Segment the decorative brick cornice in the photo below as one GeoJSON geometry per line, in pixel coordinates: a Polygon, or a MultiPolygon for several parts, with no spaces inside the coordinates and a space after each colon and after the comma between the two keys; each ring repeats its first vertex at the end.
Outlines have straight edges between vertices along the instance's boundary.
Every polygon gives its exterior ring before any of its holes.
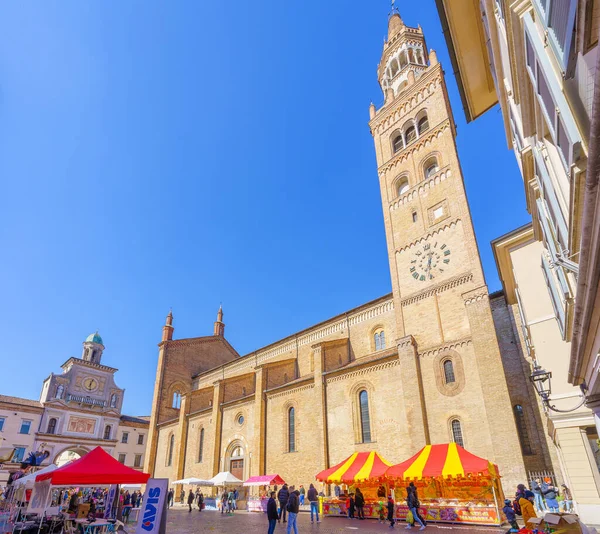
{"type": "Polygon", "coordinates": [[[238,398],[224,402],[221,403],[221,407],[226,408],[233,406],[238,405],[249,403],[254,401],[255,394],[253,392],[252,394],[244,396],[245,397],[238,398]]]}
{"type": "Polygon", "coordinates": [[[489,294],[487,286],[482,286],[466,293],[462,295],[464,300],[465,306],[468,306],[478,302],[484,301],[489,302],[489,294]]]}
{"type": "Polygon", "coordinates": [[[390,211],[393,211],[410,202],[415,199],[418,195],[422,196],[448,178],[452,176],[449,166],[447,166],[428,179],[422,181],[411,188],[405,193],[392,201],[389,207],[390,211]]]}
{"type": "Polygon", "coordinates": [[[423,148],[427,147],[436,139],[443,135],[446,130],[450,129],[450,120],[446,119],[440,124],[429,130],[415,141],[399,152],[390,160],[378,168],[378,174],[380,177],[385,175],[389,171],[394,169],[400,164],[412,157],[423,148]]]}
{"type": "Polygon", "coordinates": [[[202,408],[186,415],[186,418],[190,419],[194,417],[203,415],[204,414],[208,414],[212,413],[213,409],[212,405],[207,407],[203,408],[202,408]]]}
{"type": "Polygon", "coordinates": [[[397,346],[399,351],[406,348],[406,347],[411,346],[416,347],[417,344],[416,341],[412,335],[409,335],[404,337],[397,340],[397,346]]]}
{"type": "Polygon", "coordinates": [[[434,294],[438,294],[458,286],[472,281],[473,277],[473,273],[464,273],[440,283],[421,292],[412,295],[402,300],[401,304],[403,307],[414,303],[429,297],[434,294]]]}
{"type": "Polygon", "coordinates": [[[446,343],[431,347],[430,346],[417,354],[421,357],[437,356],[439,354],[449,350],[455,350],[469,345],[473,342],[471,337],[466,337],[459,340],[451,341],[446,343]]]}
{"type": "Polygon", "coordinates": [[[269,399],[273,399],[285,396],[288,396],[292,394],[298,393],[298,392],[310,389],[314,389],[314,383],[296,387],[279,392],[275,393],[270,393],[266,392],[269,399]]]}
{"type": "Polygon", "coordinates": [[[330,383],[365,375],[369,373],[391,368],[400,365],[400,360],[396,358],[395,359],[379,364],[363,367],[346,373],[342,373],[338,375],[326,378],[326,382],[330,383]]]}
{"type": "Polygon", "coordinates": [[[456,226],[463,220],[459,217],[450,221],[446,220],[446,222],[410,243],[402,247],[396,249],[396,253],[400,253],[406,250],[408,250],[420,244],[426,242],[430,238],[435,236],[439,234],[447,229],[452,229],[456,226]]]}
{"type": "Polygon", "coordinates": [[[177,425],[179,421],[179,418],[173,418],[175,419],[170,419],[159,423],[155,426],[157,426],[157,428],[164,427],[171,425],[177,425]]]}

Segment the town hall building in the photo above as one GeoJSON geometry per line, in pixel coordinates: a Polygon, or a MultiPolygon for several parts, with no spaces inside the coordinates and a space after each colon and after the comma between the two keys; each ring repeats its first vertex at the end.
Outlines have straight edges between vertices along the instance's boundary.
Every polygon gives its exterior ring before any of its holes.
{"type": "Polygon", "coordinates": [[[397,12],[389,17],[388,33],[377,72],[385,99],[379,110],[371,103],[369,125],[374,140],[393,292],[244,356],[227,342],[221,308],[212,335],[186,339],[174,339],[173,313],[168,314],[160,345],[145,470],[156,477],[208,479],[224,469],[242,478],[275,472],[291,483],[309,485],[318,472],[339,462],[355,452],[375,450],[391,463],[407,460],[426,444],[457,442],[473,453],[498,464],[505,489],[510,493],[534,471],[552,470],[556,459],[548,445],[538,405],[524,363],[519,318],[500,293],[490,295],[484,277],[456,147],[456,130],[442,68],[433,50],[428,52],[421,27],[407,27],[397,12]]]}

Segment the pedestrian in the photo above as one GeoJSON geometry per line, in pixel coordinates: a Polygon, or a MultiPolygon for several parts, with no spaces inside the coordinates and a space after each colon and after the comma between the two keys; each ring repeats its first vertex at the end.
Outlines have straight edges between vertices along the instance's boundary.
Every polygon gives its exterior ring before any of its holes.
{"type": "Polygon", "coordinates": [[[364,508],[365,502],[364,497],[360,489],[361,488],[356,488],[355,495],[355,503],[357,514],[357,516],[359,520],[363,520],[365,519],[364,514],[364,508]]]}
{"type": "Polygon", "coordinates": [[[506,499],[504,503],[505,505],[503,511],[505,515],[507,520],[511,526],[511,532],[516,532],[520,530],[519,526],[516,520],[516,515],[512,505],[510,499],[506,499]]]}
{"type": "Polygon", "coordinates": [[[534,498],[535,506],[540,513],[546,510],[542,493],[542,489],[540,483],[540,478],[531,481],[531,490],[534,494],[534,498]]]}
{"type": "Polygon", "coordinates": [[[559,507],[557,499],[558,493],[558,489],[554,486],[547,483],[546,490],[543,492],[548,510],[551,512],[559,512],[559,507]]]}
{"type": "Polygon", "coordinates": [[[194,493],[193,492],[190,488],[188,496],[187,501],[189,507],[189,511],[191,514],[192,510],[192,504],[194,503],[195,497],[194,493]]]}
{"type": "MultiPolygon", "coordinates": [[[[380,500],[378,503],[378,515],[379,515],[378,519],[378,523],[380,523],[380,524],[385,522],[386,513],[386,509],[384,507],[384,502],[380,500]]],[[[387,502],[386,505],[387,507],[387,502]]]]}
{"type": "Polygon", "coordinates": [[[278,521],[286,523],[287,507],[288,502],[290,493],[287,484],[284,484],[279,491],[277,496],[280,506],[280,513],[278,521]]]}
{"type": "Polygon", "coordinates": [[[532,530],[537,526],[529,522],[529,520],[537,517],[533,504],[535,496],[534,496],[533,492],[526,490],[524,496],[519,498],[519,503],[521,510],[522,516],[525,523],[525,528],[531,530],[532,530]]]}
{"type": "Polygon", "coordinates": [[[304,505],[305,497],[305,490],[303,486],[304,485],[300,485],[299,491],[300,495],[300,504],[301,506],[304,505]]]}
{"type": "Polygon", "coordinates": [[[347,502],[348,518],[350,519],[354,519],[355,513],[355,505],[354,494],[350,492],[347,502]]]}
{"type": "Polygon", "coordinates": [[[228,513],[232,514],[234,510],[234,491],[230,490],[227,497],[228,513]]]}
{"type": "Polygon", "coordinates": [[[197,503],[199,511],[202,511],[204,499],[204,497],[201,491],[197,494],[197,503]]]}
{"type": "Polygon", "coordinates": [[[239,494],[237,489],[236,487],[233,491],[233,510],[237,510],[237,501],[239,497],[239,494]]]}
{"type": "MultiPolygon", "coordinates": [[[[307,494],[310,505],[311,523],[315,522],[314,521],[313,515],[313,511],[316,516],[316,522],[318,523],[320,522],[318,510],[319,508],[319,504],[318,493],[316,489],[312,483],[311,483],[309,487],[308,494],[307,494]]],[[[300,492],[300,498],[302,499],[303,495],[300,492]]]]}
{"type": "Polygon", "coordinates": [[[573,501],[572,494],[569,488],[563,483],[561,486],[562,490],[564,507],[564,512],[568,513],[572,512],[573,506],[573,501]]]}
{"type": "Polygon", "coordinates": [[[288,519],[287,534],[291,533],[293,528],[294,534],[298,534],[297,518],[299,511],[299,500],[300,492],[293,487],[290,487],[290,492],[288,501],[287,505],[288,513],[288,519]]]}
{"type": "MultiPolygon", "coordinates": [[[[421,526],[419,530],[423,530],[426,528],[426,524],[421,516],[420,517],[419,511],[420,503],[418,499],[417,490],[413,482],[411,482],[407,488],[407,500],[406,498],[407,505],[413,516],[414,522],[418,522],[421,526]]],[[[408,524],[406,529],[411,529],[412,525],[408,524]]]]}
{"type": "Polygon", "coordinates": [[[275,490],[270,492],[270,497],[267,503],[267,515],[269,526],[268,530],[268,534],[274,534],[274,533],[278,519],[279,518],[277,508],[277,504],[275,498],[276,494],[275,490]]]}
{"type": "MultiPolygon", "coordinates": [[[[168,507],[172,507],[173,505],[173,500],[174,492],[172,488],[171,488],[168,493],[167,500],[168,498],[168,507]]],[[[137,504],[137,500],[136,498],[136,502],[137,504]]]]}
{"type": "Polygon", "coordinates": [[[388,496],[387,509],[387,518],[390,523],[389,529],[390,528],[394,528],[395,524],[394,514],[395,510],[395,505],[393,499],[391,495],[388,496]]]}
{"type": "Polygon", "coordinates": [[[340,486],[336,485],[335,485],[334,489],[334,493],[336,498],[339,498],[341,493],[341,490],[340,486]]]}
{"type": "Polygon", "coordinates": [[[184,504],[185,496],[185,491],[182,486],[182,488],[180,494],[180,504],[182,505],[184,504]]]}
{"type": "Polygon", "coordinates": [[[227,505],[227,501],[228,493],[225,489],[222,495],[220,503],[221,505],[221,514],[225,513],[227,505]]]}

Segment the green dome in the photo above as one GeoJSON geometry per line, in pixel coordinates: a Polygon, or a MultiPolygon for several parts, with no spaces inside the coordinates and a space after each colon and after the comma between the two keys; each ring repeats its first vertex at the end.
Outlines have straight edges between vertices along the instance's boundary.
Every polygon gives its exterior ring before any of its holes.
{"type": "Polygon", "coordinates": [[[89,335],[85,340],[85,342],[90,342],[98,344],[103,345],[103,341],[101,337],[97,332],[94,333],[89,335]]]}

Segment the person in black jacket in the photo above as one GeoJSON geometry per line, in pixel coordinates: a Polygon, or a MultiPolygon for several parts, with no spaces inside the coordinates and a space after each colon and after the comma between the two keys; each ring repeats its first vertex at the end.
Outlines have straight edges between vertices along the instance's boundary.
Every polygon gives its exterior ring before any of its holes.
{"type": "Polygon", "coordinates": [[[291,490],[287,506],[289,514],[289,519],[287,529],[287,534],[291,534],[292,530],[293,530],[295,534],[298,534],[297,521],[297,517],[299,512],[300,500],[300,492],[292,487],[289,489],[291,490]]]}
{"type": "Polygon", "coordinates": [[[280,514],[278,520],[279,521],[283,520],[284,524],[286,521],[287,509],[286,509],[290,494],[288,488],[287,484],[284,484],[278,493],[277,497],[279,501],[280,507],[280,514]]]}
{"type": "Polygon", "coordinates": [[[192,510],[192,504],[193,504],[195,500],[195,496],[191,489],[190,488],[188,496],[187,501],[189,507],[189,511],[191,514],[192,510]]]}
{"type": "MultiPolygon", "coordinates": [[[[407,488],[407,498],[406,502],[408,507],[412,513],[415,522],[418,522],[421,526],[420,530],[424,530],[426,528],[426,524],[419,514],[419,507],[420,505],[417,494],[417,489],[412,481],[407,488]]],[[[409,529],[413,527],[409,524],[406,528],[409,529]]]]}
{"type": "Polygon", "coordinates": [[[387,519],[390,523],[390,528],[394,528],[395,524],[395,518],[394,520],[395,510],[395,505],[392,496],[390,496],[392,495],[388,496],[387,509],[387,519]]]}
{"type": "Polygon", "coordinates": [[[276,494],[275,490],[270,493],[270,497],[267,504],[267,515],[269,526],[268,530],[268,534],[274,534],[277,522],[279,518],[277,508],[277,504],[275,498],[276,494]]]}
{"type": "Polygon", "coordinates": [[[357,514],[358,519],[360,520],[364,520],[365,519],[364,514],[364,508],[365,502],[364,497],[360,489],[356,487],[355,496],[355,503],[357,514]]]}
{"type": "Polygon", "coordinates": [[[316,515],[316,522],[320,523],[318,510],[319,508],[319,502],[318,493],[316,489],[312,483],[310,485],[307,496],[310,503],[311,523],[315,522],[314,521],[314,515],[316,515]]]}

